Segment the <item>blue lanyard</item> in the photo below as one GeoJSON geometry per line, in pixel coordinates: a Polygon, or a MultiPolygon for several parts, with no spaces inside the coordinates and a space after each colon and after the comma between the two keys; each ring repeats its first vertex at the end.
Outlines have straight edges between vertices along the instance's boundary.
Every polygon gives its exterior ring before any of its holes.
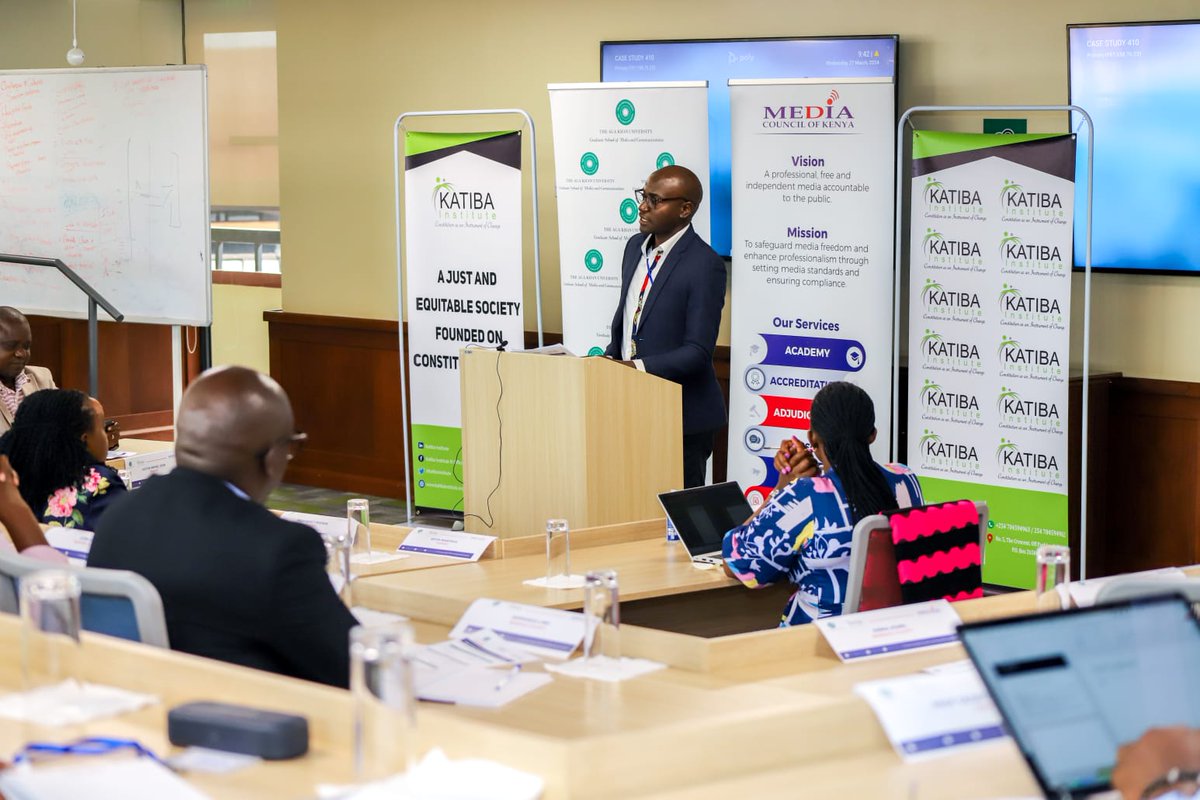
{"type": "Polygon", "coordinates": [[[30,742],[12,758],[14,764],[31,761],[37,755],[100,755],[127,748],[132,749],[139,755],[146,756],[161,764],[165,763],[148,748],[135,740],[104,737],[88,737],[64,744],[37,742],[30,742]]]}

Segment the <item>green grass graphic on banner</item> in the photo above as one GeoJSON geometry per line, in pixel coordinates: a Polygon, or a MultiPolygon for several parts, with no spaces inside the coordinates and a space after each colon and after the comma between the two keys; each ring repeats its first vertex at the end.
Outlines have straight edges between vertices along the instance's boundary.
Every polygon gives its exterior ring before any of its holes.
{"type": "Polygon", "coordinates": [[[926,503],[933,503],[963,499],[988,502],[988,526],[983,577],[984,583],[1027,589],[1035,587],[1036,551],[1040,544],[1068,544],[1068,498],[1061,494],[956,481],[937,478],[921,477],[920,482],[926,503]]]}
{"type": "Polygon", "coordinates": [[[463,498],[461,448],[462,435],[461,428],[430,425],[414,424],[412,428],[412,476],[415,505],[423,507],[461,510],[463,498]]]}

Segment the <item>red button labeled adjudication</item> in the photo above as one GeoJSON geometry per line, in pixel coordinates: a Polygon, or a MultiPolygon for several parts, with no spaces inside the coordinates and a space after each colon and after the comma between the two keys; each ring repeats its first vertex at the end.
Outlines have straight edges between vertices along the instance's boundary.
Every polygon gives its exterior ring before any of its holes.
{"type": "Polygon", "coordinates": [[[762,395],[761,399],[767,403],[767,414],[762,424],[767,426],[806,430],[810,429],[810,416],[812,399],[778,396],[762,395]]]}

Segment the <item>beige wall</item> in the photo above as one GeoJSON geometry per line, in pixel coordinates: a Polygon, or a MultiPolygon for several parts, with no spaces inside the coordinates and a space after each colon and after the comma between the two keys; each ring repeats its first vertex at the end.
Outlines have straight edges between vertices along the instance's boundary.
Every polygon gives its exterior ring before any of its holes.
{"type": "MultiPolygon", "coordinates": [[[[288,248],[283,297],[287,311],[396,319],[391,129],[395,116],[406,110],[520,106],[532,113],[539,132],[543,274],[547,330],[561,330],[553,165],[547,83],[596,80],[599,39],[898,33],[901,37],[901,109],[917,104],[1058,103],[1066,102],[1066,23],[1200,17],[1196,0],[1016,0],[1000,3],[954,0],[847,0],[837,3],[797,3],[784,0],[661,0],[651,6],[629,0],[524,0],[508,3],[478,0],[438,3],[398,3],[391,0],[357,0],[337,5],[297,0],[278,5],[281,189],[283,222],[288,248]]],[[[1103,276],[1094,281],[1093,365],[1145,377],[1200,380],[1200,365],[1187,344],[1200,336],[1200,279],[1103,276]]],[[[1063,117],[1031,121],[1031,129],[1051,130],[1063,117]]],[[[942,123],[973,127],[975,123],[959,119],[942,123]]]]}
{"type": "Polygon", "coordinates": [[[212,205],[279,206],[278,125],[276,85],[276,51],[273,45],[246,46],[244,40],[236,47],[206,47],[205,35],[276,31],[276,6],[275,0],[185,0],[186,55],[188,63],[205,63],[208,68],[209,98],[210,196],[212,205]]]}
{"type": "Polygon", "coordinates": [[[213,309],[212,348],[213,366],[230,365],[241,365],[266,373],[270,372],[267,322],[263,322],[263,311],[281,308],[282,304],[281,289],[228,285],[213,285],[213,309]]]}
{"type": "MultiPolygon", "coordinates": [[[[78,42],[86,57],[85,66],[140,66],[182,62],[180,3],[176,0],[84,0],[78,3],[78,42]]],[[[66,0],[0,0],[0,69],[49,68],[67,68],[65,54],[71,47],[71,3],[66,0]]]]}

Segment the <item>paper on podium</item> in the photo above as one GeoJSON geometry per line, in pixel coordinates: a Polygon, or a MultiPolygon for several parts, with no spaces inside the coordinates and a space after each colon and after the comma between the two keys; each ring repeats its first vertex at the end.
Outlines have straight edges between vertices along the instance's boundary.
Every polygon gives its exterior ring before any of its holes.
{"type": "Polygon", "coordinates": [[[416,686],[415,692],[421,700],[484,708],[499,708],[551,682],[553,677],[545,673],[525,672],[518,666],[497,668],[487,667],[471,667],[453,672],[434,682],[416,686]]]}
{"type": "Polygon", "coordinates": [[[523,352],[531,354],[558,355],[563,355],[571,357],[578,357],[562,344],[553,344],[524,350],[523,352]]]}

